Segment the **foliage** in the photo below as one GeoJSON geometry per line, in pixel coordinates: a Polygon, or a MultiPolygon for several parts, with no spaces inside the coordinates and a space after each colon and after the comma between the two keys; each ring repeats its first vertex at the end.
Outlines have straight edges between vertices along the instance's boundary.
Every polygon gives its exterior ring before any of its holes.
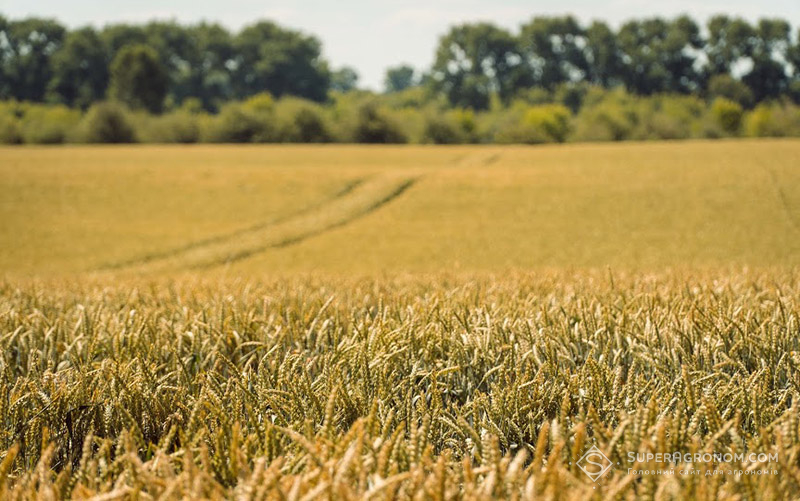
{"type": "Polygon", "coordinates": [[[26,143],[39,144],[59,144],[74,140],[75,132],[81,120],[81,112],[62,106],[53,106],[31,105],[26,108],[24,116],[21,122],[24,140],[26,143]]]}
{"type": "Polygon", "coordinates": [[[564,142],[569,132],[571,115],[569,110],[564,106],[556,104],[550,104],[530,107],[519,113],[519,118],[509,120],[507,124],[501,127],[495,135],[494,140],[499,143],[514,143],[533,144],[551,142],[564,142]]]}
{"type": "MultiPolygon", "coordinates": [[[[516,33],[487,22],[466,23],[452,27],[438,41],[432,66],[418,71],[406,64],[387,69],[384,85],[389,96],[417,87],[425,88],[426,103],[443,100],[451,107],[483,111],[498,105],[504,106],[533,89],[543,89],[578,114],[587,84],[611,90],[620,87],[635,95],[680,94],[728,98],[749,109],[759,102],[783,98],[800,100],[800,41],[785,20],[765,18],[754,22],[717,14],[702,27],[689,17],[633,19],[614,29],[600,20],[584,25],[572,16],[538,16],[525,21],[516,33]]],[[[83,109],[116,93],[130,107],[158,111],[164,102],[167,108],[178,107],[187,99],[198,99],[206,111],[216,112],[226,103],[266,92],[276,97],[293,96],[325,104],[335,93],[356,92],[357,75],[352,68],[329,69],[319,39],[268,21],[257,21],[233,33],[220,25],[203,22],[191,25],[155,21],[140,25],[114,24],[97,29],[87,27],[69,30],[54,20],[31,18],[13,21],[2,18],[0,22],[0,99],[39,102],[56,102],[83,109]],[[110,86],[114,61],[136,48],[152,51],[137,64],[116,66],[118,84],[110,86]],[[127,70],[153,74],[148,78],[134,78],[127,70]],[[138,90],[131,90],[134,79],[138,90]]]]}
{"type": "Polygon", "coordinates": [[[454,110],[444,114],[432,114],[426,117],[425,128],[423,134],[423,142],[429,142],[435,144],[459,144],[475,142],[477,139],[477,125],[474,112],[471,110],[454,110]]]}
{"type": "Polygon", "coordinates": [[[201,136],[200,115],[194,114],[184,109],[174,111],[160,115],[150,115],[140,116],[135,120],[138,138],[141,142],[150,143],[169,143],[186,144],[199,142],[201,136]]]}
{"type": "Polygon", "coordinates": [[[712,104],[711,112],[717,124],[727,133],[733,135],[737,134],[741,125],[743,113],[742,106],[735,102],[719,96],[712,104]]]}
{"type": "Polygon", "coordinates": [[[773,137],[792,136],[800,134],[800,107],[792,104],[763,104],[759,105],[745,116],[745,130],[748,136],[763,137],[773,137]]]}
{"type": "Polygon", "coordinates": [[[348,92],[356,89],[359,77],[356,71],[350,67],[343,67],[331,73],[331,90],[341,92],[348,92]]]}
{"type": "Polygon", "coordinates": [[[398,66],[387,69],[384,81],[384,85],[386,93],[400,92],[409,88],[416,86],[419,82],[414,68],[409,65],[400,65],[398,66]]]}
{"type": "Polygon", "coordinates": [[[407,138],[397,123],[392,120],[373,102],[367,102],[359,107],[354,128],[352,133],[354,142],[363,143],[403,143],[407,142],[407,138]]]}
{"type": "Polygon", "coordinates": [[[479,110],[488,109],[492,92],[496,92],[502,100],[509,100],[518,85],[517,78],[522,75],[522,66],[516,40],[510,33],[489,23],[465,24],[453,28],[439,41],[435,61],[431,70],[432,85],[447,97],[451,105],[479,110]]]}
{"type": "Polygon", "coordinates": [[[315,103],[297,98],[285,98],[277,102],[275,109],[275,119],[277,123],[279,140],[283,142],[296,143],[326,143],[334,140],[322,108],[315,103]]]}
{"type": "Polygon", "coordinates": [[[238,95],[243,97],[266,91],[275,96],[292,95],[322,102],[327,96],[330,84],[330,72],[325,61],[321,59],[321,44],[317,39],[292,30],[285,29],[272,22],[262,21],[246,27],[234,38],[235,51],[232,59],[236,65],[232,77],[233,85],[238,95]]]}
{"type": "Polygon", "coordinates": [[[256,102],[248,103],[229,103],[222,108],[219,114],[215,115],[209,124],[204,138],[210,142],[237,143],[266,142],[275,137],[275,128],[272,119],[272,108],[264,108],[256,102]]]}
{"type": "Polygon", "coordinates": [[[53,69],[53,75],[48,85],[48,92],[51,101],[62,102],[69,106],[86,109],[93,103],[103,99],[109,82],[108,53],[107,48],[100,36],[94,29],[88,27],[69,32],[66,36],[63,44],[53,55],[51,62],[53,69]]]}
{"type": "Polygon", "coordinates": [[[105,102],[92,105],[87,112],[80,125],[80,139],[85,142],[94,143],[126,143],[135,142],[136,134],[127,110],[122,106],[113,102],[105,102]]]}
{"type": "Polygon", "coordinates": [[[12,115],[2,114],[0,117],[0,144],[21,144],[23,141],[23,137],[19,129],[18,120],[12,115]]]}
{"type": "Polygon", "coordinates": [[[144,45],[136,45],[123,48],[115,57],[111,65],[110,72],[111,77],[109,93],[111,97],[125,104],[133,109],[143,109],[153,113],[159,113],[162,109],[167,90],[167,75],[154,50],[144,45]]]}
{"type": "Polygon", "coordinates": [[[708,92],[710,97],[717,98],[715,97],[724,98],[733,101],[744,107],[750,107],[753,103],[753,95],[751,90],[743,83],[726,74],[722,75],[717,75],[711,78],[708,85],[708,92]]]}

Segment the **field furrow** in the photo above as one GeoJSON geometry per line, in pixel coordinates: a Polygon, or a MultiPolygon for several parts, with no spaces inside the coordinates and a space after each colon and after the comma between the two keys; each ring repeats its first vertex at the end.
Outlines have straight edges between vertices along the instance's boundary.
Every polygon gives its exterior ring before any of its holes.
{"type": "Polygon", "coordinates": [[[352,183],[325,203],[316,204],[293,215],[228,234],[197,242],[166,253],[144,256],[114,268],[139,272],[151,272],[212,267],[231,263],[269,249],[289,246],[348,223],[377,209],[400,195],[416,181],[415,177],[386,175],[352,183]]]}

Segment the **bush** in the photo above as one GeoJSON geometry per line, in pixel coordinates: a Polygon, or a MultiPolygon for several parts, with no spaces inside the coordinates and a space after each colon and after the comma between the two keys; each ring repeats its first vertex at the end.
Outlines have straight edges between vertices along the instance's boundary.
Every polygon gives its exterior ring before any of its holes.
{"type": "Polygon", "coordinates": [[[474,111],[470,109],[456,109],[444,113],[438,110],[434,110],[425,115],[423,133],[421,139],[422,143],[445,144],[454,144],[477,143],[479,138],[478,127],[474,111]]]}
{"type": "Polygon", "coordinates": [[[599,94],[593,95],[593,101],[591,105],[587,103],[576,118],[574,139],[582,141],[618,141],[629,139],[636,124],[636,114],[627,96],[623,93],[607,93],[599,94]]]}
{"type": "Polygon", "coordinates": [[[199,142],[200,137],[199,116],[180,109],[171,113],[158,116],[146,115],[137,125],[138,137],[142,142],[159,143],[176,143],[187,144],[199,142]]]}
{"type": "Polygon", "coordinates": [[[260,115],[248,109],[240,103],[231,103],[223,107],[219,114],[214,117],[211,121],[206,139],[211,142],[230,143],[269,142],[274,141],[276,134],[268,116],[260,115]]]}
{"type": "Polygon", "coordinates": [[[81,124],[81,139],[86,142],[93,143],[130,143],[136,140],[135,132],[126,109],[117,103],[109,102],[102,102],[94,105],[89,109],[81,124]]]}
{"type": "Polygon", "coordinates": [[[422,141],[427,143],[440,144],[458,144],[466,142],[466,136],[457,123],[449,117],[439,116],[430,116],[426,118],[422,141]]]}
{"type": "Polygon", "coordinates": [[[711,114],[714,120],[724,132],[733,135],[737,134],[740,128],[743,114],[743,110],[741,105],[724,97],[717,97],[714,101],[711,108],[711,114]]]}
{"type": "Polygon", "coordinates": [[[278,140],[282,142],[303,143],[326,143],[332,141],[332,134],[322,111],[319,106],[312,102],[297,98],[283,98],[276,104],[274,116],[277,126],[277,132],[278,140]]]}
{"type": "Polygon", "coordinates": [[[636,98],[634,110],[636,114],[635,121],[637,125],[630,136],[636,139],[684,139],[700,133],[701,127],[701,122],[705,109],[705,102],[691,96],[657,95],[646,98],[636,98]]]}
{"type": "Polygon", "coordinates": [[[519,121],[507,125],[499,130],[495,136],[496,141],[502,143],[519,143],[532,144],[552,142],[564,142],[570,131],[570,111],[565,106],[558,104],[552,104],[532,107],[527,110],[519,121]]]}
{"type": "Polygon", "coordinates": [[[20,132],[18,122],[15,117],[8,115],[0,115],[0,144],[20,144],[24,141],[22,135],[20,132]]]}
{"type": "Polygon", "coordinates": [[[759,105],[745,117],[745,130],[747,135],[757,137],[767,137],[800,136],[800,108],[793,105],[784,103],[783,105],[775,104],[770,105],[766,104],[759,105]]]}
{"type": "Polygon", "coordinates": [[[748,86],[729,75],[717,75],[711,78],[708,85],[708,91],[709,97],[714,98],[720,97],[728,99],[737,103],[743,107],[748,107],[752,106],[754,97],[752,92],[748,86]]]}
{"type": "Polygon", "coordinates": [[[353,138],[355,142],[362,143],[403,143],[407,142],[406,136],[398,126],[381,112],[374,103],[366,103],[359,108],[355,127],[353,133],[353,138]]]}
{"type": "Polygon", "coordinates": [[[275,101],[270,93],[265,92],[254,95],[245,100],[242,104],[244,109],[255,114],[267,115],[273,113],[275,106],[275,101]]]}
{"type": "Polygon", "coordinates": [[[62,105],[51,106],[47,105],[33,105],[26,109],[21,125],[23,138],[26,143],[43,144],[57,144],[66,142],[74,137],[74,132],[80,123],[82,114],[76,110],[72,110],[62,105]]]}
{"type": "Polygon", "coordinates": [[[591,87],[588,83],[570,83],[568,84],[562,84],[555,90],[555,101],[564,105],[573,113],[577,113],[583,105],[584,100],[589,92],[591,87]]]}

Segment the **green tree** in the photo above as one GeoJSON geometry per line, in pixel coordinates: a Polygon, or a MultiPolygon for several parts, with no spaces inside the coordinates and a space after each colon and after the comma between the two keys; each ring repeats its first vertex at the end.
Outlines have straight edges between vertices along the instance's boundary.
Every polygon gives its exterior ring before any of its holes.
{"type": "Polygon", "coordinates": [[[135,45],[122,48],[115,57],[111,65],[111,82],[109,92],[111,97],[135,109],[144,109],[154,113],[161,112],[168,84],[166,71],[159,61],[156,53],[152,48],[142,45],[135,45]]]}
{"type": "Polygon", "coordinates": [[[316,38],[304,35],[298,32],[282,28],[271,22],[260,22],[244,29],[235,37],[234,44],[236,52],[234,79],[237,97],[244,97],[266,91],[277,97],[285,95],[292,95],[316,101],[324,101],[327,97],[330,81],[330,72],[326,63],[321,57],[321,44],[316,38]]]}
{"type": "Polygon", "coordinates": [[[493,93],[498,95],[500,99],[507,102],[518,88],[526,82],[527,76],[517,41],[508,31],[488,23],[456,25],[440,39],[431,73],[431,81],[434,89],[446,96],[451,105],[475,109],[485,109],[489,107],[490,98],[493,93]]]}
{"type": "Polygon", "coordinates": [[[387,93],[399,92],[418,84],[414,68],[409,65],[400,65],[398,66],[387,69],[384,81],[384,86],[387,93]]]}
{"type": "Polygon", "coordinates": [[[66,32],[65,28],[55,21],[36,18],[30,18],[19,21],[8,22],[4,31],[5,39],[0,39],[0,48],[4,53],[4,77],[6,93],[0,97],[5,99],[14,98],[19,100],[36,101],[44,100],[48,85],[52,77],[51,57],[60,49],[66,32]]]}
{"type": "Polygon", "coordinates": [[[357,73],[353,68],[345,66],[335,71],[331,74],[331,89],[340,92],[348,92],[356,89],[357,84],[359,77],[357,73]]]}
{"type": "Polygon", "coordinates": [[[88,27],[67,33],[63,46],[52,56],[52,69],[53,75],[48,87],[48,92],[50,100],[62,102],[70,106],[77,106],[85,109],[94,102],[103,98],[108,85],[108,52],[103,41],[94,29],[88,27]]]}
{"type": "Polygon", "coordinates": [[[728,99],[735,102],[744,107],[749,107],[753,105],[753,94],[749,87],[740,81],[728,74],[719,74],[714,76],[709,80],[708,87],[708,93],[709,97],[720,97],[728,99]]]}
{"type": "Polygon", "coordinates": [[[701,75],[695,66],[696,52],[703,44],[697,24],[686,16],[681,16],[671,21],[667,21],[658,18],[629,21],[622,26],[617,36],[624,60],[622,79],[626,87],[633,92],[646,95],[661,92],[676,92],[687,93],[698,90],[701,85],[701,75]]]}
{"type": "Polygon", "coordinates": [[[790,50],[789,55],[790,61],[793,67],[793,74],[789,90],[791,98],[797,103],[800,103],[800,29],[798,29],[796,40],[790,50]]]}
{"type": "Polygon", "coordinates": [[[179,101],[183,101],[188,97],[194,97],[199,99],[205,109],[210,110],[218,109],[221,104],[232,99],[234,95],[233,81],[229,65],[235,58],[235,51],[232,37],[226,29],[217,24],[202,23],[191,27],[190,35],[196,48],[195,60],[191,61],[191,78],[183,82],[175,91],[179,101]]]}
{"type": "MultiPolygon", "coordinates": [[[[10,95],[9,80],[7,75],[8,55],[8,50],[0,49],[0,99],[6,98],[10,95]]],[[[0,39],[7,39],[8,22],[6,18],[0,14],[0,39]]]]}
{"type": "Polygon", "coordinates": [[[520,35],[520,45],[522,58],[530,67],[533,80],[535,84],[549,90],[553,90],[558,84],[573,81],[584,78],[588,72],[586,54],[583,49],[585,45],[584,31],[573,17],[569,16],[562,17],[536,17],[522,27],[520,35]]]}
{"type": "Polygon", "coordinates": [[[125,24],[113,24],[105,27],[101,32],[101,37],[107,46],[112,58],[122,49],[127,46],[136,45],[147,45],[147,36],[143,27],[125,24]]]}
{"type": "Polygon", "coordinates": [[[585,31],[585,37],[586,78],[589,82],[606,87],[612,87],[620,82],[623,63],[616,35],[607,24],[599,21],[594,21],[585,31]]]}
{"type": "Polygon", "coordinates": [[[791,28],[788,22],[778,19],[761,19],[758,24],[752,50],[752,60],[753,66],[750,72],[742,77],[742,81],[750,87],[757,102],[771,98],[775,98],[786,92],[789,86],[789,77],[785,63],[790,57],[789,53],[791,44],[790,39],[791,28]]]}
{"type": "Polygon", "coordinates": [[[196,66],[199,61],[199,48],[192,36],[190,30],[186,27],[173,22],[159,22],[149,22],[145,27],[146,44],[157,52],[161,64],[165,69],[169,80],[167,95],[168,101],[177,105],[188,96],[186,91],[191,87],[191,82],[198,67],[196,66]]]}
{"type": "Polygon", "coordinates": [[[748,22],[740,18],[733,18],[723,15],[711,17],[707,24],[709,34],[705,49],[705,53],[708,59],[708,70],[711,75],[730,74],[736,65],[752,55],[755,30],[748,22]]]}

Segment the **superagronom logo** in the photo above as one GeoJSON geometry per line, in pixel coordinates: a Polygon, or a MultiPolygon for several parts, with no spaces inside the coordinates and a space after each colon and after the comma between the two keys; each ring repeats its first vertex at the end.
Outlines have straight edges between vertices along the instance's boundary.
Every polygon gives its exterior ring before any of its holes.
{"type": "Polygon", "coordinates": [[[596,445],[592,445],[575,464],[595,483],[596,483],[613,468],[613,463],[596,445]]]}

